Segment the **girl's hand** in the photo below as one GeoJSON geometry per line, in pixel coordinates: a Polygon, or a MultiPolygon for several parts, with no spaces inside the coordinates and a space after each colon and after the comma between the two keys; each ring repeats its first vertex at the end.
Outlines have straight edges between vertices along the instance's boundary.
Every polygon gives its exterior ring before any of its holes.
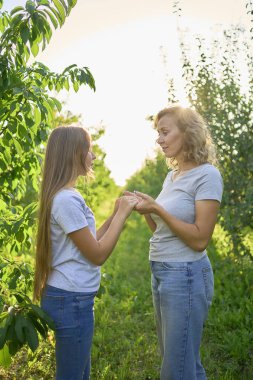
{"type": "Polygon", "coordinates": [[[122,197],[121,196],[118,208],[118,211],[123,212],[126,217],[128,217],[131,213],[135,206],[137,205],[138,201],[137,197],[135,196],[130,195],[126,195],[122,197]]]}
{"type": "Polygon", "coordinates": [[[149,214],[153,212],[154,212],[156,204],[155,200],[153,198],[146,194],[136,191],[134,193],[139,200],[135,207],[136,211],[137,211],[141,214],[149,214]]]}
{"type": "Polygon", "coordinates": [[[118,210],[120,202],[122,198],[123,197],[118,197],[120,198],[116,199],[114,206],[113,215],[115,215],[118,210]]]}
{"type": "MultiPolygon", "coordinates": [[[[142,201],[142,198],[139,196],[138,196],[136,191],[132,192],[128,191],[124,191],[124,195],[127,196],[131,196],[135,197],[138,201],[138,203],[142,201]]],[[[137,210],[136,207],[133,209],[137,210]]]]}

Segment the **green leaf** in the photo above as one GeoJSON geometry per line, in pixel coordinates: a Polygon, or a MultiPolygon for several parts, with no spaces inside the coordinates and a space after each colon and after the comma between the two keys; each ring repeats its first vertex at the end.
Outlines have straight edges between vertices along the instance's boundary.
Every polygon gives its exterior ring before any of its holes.
{"type": "Polygon", "coordinates": [[[79,84],[76,80],[73,84],[74,91],[77,92],[78,92],[79,88],[79,84]]]}
{"type": "Polygon", "coordinates": [[[6,335],[8,327],[9,326],[5,326],[2,328],[0,328],[0,349],[2,349],[4,347],[6,339],[6,335]]]}
{"type": "Polygon", "coordinates": [[[38,0],[38,3],[41,5],[50,5],[49,1],[47,0],[38,0]]]}
{"type": "Polygon", "coordinates": [[[25,328],[27,324],[26,325],[26,320],[19,312],[16,316],[15,329],[16,335],[20,343],[24,343],[25,341],[25,335],[24,328],[25,328]]]}
{"type": "Polygon", "coordinates": [[[11,164],[12,160],[11,156],[10,149],[9,147],[5,147],[4,155],[6,159],[8,164],[11,164]]]}
{"type": "Polygon", "coordinates": [[[57,108],[58,112],[60,112],[62,108],[62,105],[61,104],[56,98],[52,97],[50,98],[52,99],[54,103],[57,108]]]}
{"type": "Polygon", "coordinates": [[[21,29],[20,32],[23,43],[26,44],[30,37],[30,31],[28,27],[26,26],[28,25],[24,25],[21,29]]]}
{"type": "Polygon", "coordinates": [[[64,86],[67,91],[69,91],[69,87],[70,88],[68,79],[66,78],[64,82],[64,86]]]}
{"type": "Polygon", "coordinates": [[[19,124],[18,127],[18,133],[19,137],[24,138],[22,137],[27,137],[27,131],[23,124],[19,124]]]}
{"type": "MultiPolygon", "coordinates": [[[[2,312],[0,315],[0,327],[3,323],[3,322],[8,316],[9,315],[8,312],[2,312]]],[[[1,338],[1,334],[0,336],[1,338]]]]}
{"type": "Polygon", "coordinates": [[[68,71],[70,71],[73,67],[77,67],[77,65],[75,64],[73,64],[64,69],[64,72],[63,70],[62,75],[68,71]]]}
{"type": "Polygon", "coordinates": [[[8,347],[6,344],[0,351],[0,365],[6,368],[8,368],[10,366],[11,362],[11,358],[8,347]]]}
{"type": "Polygon", "coordinates": [[[67,0],[70,7],[72,8],[76,5],[77,1],[78,0],[67,0]]]}
{"type": "Polygon", "coordinates": [[[14,144],[17,151],[20,156],[23,154],[23,150],[19,142],[15,139],[13,139],[14,144]]]}
{"type": "Polygon", "coordinates": [[[52,330],[55,330],[55,326],[54,322],[51,317],[42,310],[39,306],[32,304],[30,306],[33,311],[37,314],[42,321],[45,321],[52,330]]]}
{"type": "Polygon", "coordinates": [[[60,26],[62,26],[64,22],[61,17],[61,16],[55,8],[51,7],[50,6],[50,11],[53,13],[57,20],[60,26]]]}
{"type": "Polygon", "coordinates": [[[27,318],[26,321],[26,325],[24,329],[27,342],[31,350],[34,352],[37,348],[39,344],[38,335],[36,330],[31,320],[27,318]]]}
{"type": "Polygon", "coordinates": [[[36,57],[39,51],[39,47],[37,43],[36,42],[32,42],[34,43],[31,45],[31,51],[34,57],[36,57]]]}
{"type": "Polygon", "coordinates": [[[7,338],[8,330],[11,325],[13,321],[14,315],[9,313],[8,314],[5,323],[4,327],[0,329],[0,349],[2,349],[3,348],[7,338]]]}
{"type": "Polygon", "coordinates": [[[21,347],[23,345],[17,340],[12,340],[14,341],[10,341],[8,344],[9,348],[9,352],[11,356],[14,356],[21,347]]]}
{"type": "Polygon", "coordinates": [[[52,0],[55,6],[58,11],[62,21],[62,23],[64,23],[66,15],[65,14],[64,8],[60,2],[59,0],[52,0]]]}
{"type": "Polygon", "coordinates": [[[13,27],[20,23],[24,16],[24,14],[18,14],[14,16],[11,21],[11,26],[13,27]]]}
{"type": "Polygon", "coordinates": [[[58,23],[56,19],[53,14],[49,11],[45,9],[44,12],[49,16],[50,20],[52,23],[55,29],[59,28],[58,27],[58,23]]]}
{"type": "Polygon", "coordinates": [[[24,11],[24,8],[22,6],[19,6],[15,7],[15,8],[11,10],[10,15],[12,16],[16,13],[20,11],[24,11]]]}
{"type": "Polygon", "coordinates": [[[47,337],[48,329],[45,323],[43,324],[38,321],[35,314],[33,314],[30,312],[29,311],[28,315],[35,327],[42,337],[46,338],[47,337]]]}
{"type": "Polygon", "coordinates": [[[34,117],[35,125],[39,126],[38,125],[40,124],[41,120],[41,113],[39,109],[40,108],[35,107],[34,110],[34,117]]]}
{"type": "Polygon", "coordinates": [[[64,0],[60,0],[61,3],[65,10],[65,13],[68,14],[69,12],[69,10],[64,0]]]}

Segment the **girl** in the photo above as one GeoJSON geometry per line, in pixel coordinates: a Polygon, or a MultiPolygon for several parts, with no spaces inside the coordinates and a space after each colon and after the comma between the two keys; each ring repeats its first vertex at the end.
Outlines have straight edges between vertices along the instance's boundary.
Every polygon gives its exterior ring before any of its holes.
{"type": "Polygon", "coordinates": [[[56,380],[88,380],[90,372],[90,356],[93,333],[93,312],[94,298],[99,287],[100,279],[100,267],[113,251],[127,218],[138,201],[132,196],[125,196],[117,201],[112,215],[96,233],[94,215],[79,192],[75,188],[76,179],[80,176],[87,176],[91,170],[92,162],[95,158],[91,150],[90,136],[84,128],[75,126],[54,128],[49,138],[46,151],[40,197],[39,221],[38,226],[34,294],[34,299],[41,299],[41,306],[54,320],[56,327],[56,380]]]}
{"type": "Polygon", "coordinates": [[[200,115],[192,109],[175,106],[160,111],[155,120],[155,126],[159,136],[157,141],[174,169],[168,173],[160,193],[156,200],[145,194],[135,192],[140,201],[135,207],[137,211],[145,216],[146,221],[153,233],[150,243],[150,257],[152,276],[152,289],[158,336],[162,355],[161,380],[206,380],[205,371],[201,363],[199,351],[203,327],[213,295],[213,275],[212,268],[207,255],[206,248],[213,232],[222,196],[222,180],[218,169],[211,164],[215,161],[213,145],[206,125],[200,115]]]}

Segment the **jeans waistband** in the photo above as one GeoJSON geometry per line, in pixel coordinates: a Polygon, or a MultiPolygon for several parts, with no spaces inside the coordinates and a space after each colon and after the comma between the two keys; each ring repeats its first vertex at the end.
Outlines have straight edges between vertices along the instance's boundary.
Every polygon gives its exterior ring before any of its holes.
{"type": "Polygon", "coordinates": [[[44,294],[56,295],[60,296],[75,296],[90,295],[94,295],[94,297],[97,293],[97,291],[91,292],[79,292],[69,291],[55,287],[54,287],[50,285],[46,285],[44,292],[44,294]]]}

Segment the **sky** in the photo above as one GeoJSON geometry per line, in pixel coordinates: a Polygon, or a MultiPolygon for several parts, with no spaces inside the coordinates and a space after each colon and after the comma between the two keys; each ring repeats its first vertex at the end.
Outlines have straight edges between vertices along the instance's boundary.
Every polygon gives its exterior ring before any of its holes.
{"type": "MultiPolygon", "coordinates": [[[[64,109],[81,115],[82,124],[88,129],[101,125],[105,126],[105,135],[100,139],[99,143],[106,153],[105,162],[117,184],[124,185],[126,179],[141,168],[146,158],[154,157],[156,146],[156,134],[150,122],[146,120],[147,116],[155,114],[167,105],[167,90],[166,77],[174,77],[180,103],[186,105],[180,68],[180,54],[177,27],[188,28],[190,33],[200,34],[209,38],[214,32],[232,24],[239,24],[249,27],[249,18],[245,12],[246,0],[180,0],[182,12],[179,25],[176,17],[173,13],[173,1],[167,0],[79,0],[62,28],[55,31],[48,47],[35,58],[54,71],[59,72],[74,62],[80,66],[88,66],[95,78],[97,89],[95,93],[87,87],[82,88],[76,93],[72,92],[57,94],[57,98],[64,102],[64,109]],[[166,55],[166,64],[162,57],[166,55]]],[[[4,0],[4,9],[8,10],[18,5],[23,5],[26,1],[4,0]]]]}

